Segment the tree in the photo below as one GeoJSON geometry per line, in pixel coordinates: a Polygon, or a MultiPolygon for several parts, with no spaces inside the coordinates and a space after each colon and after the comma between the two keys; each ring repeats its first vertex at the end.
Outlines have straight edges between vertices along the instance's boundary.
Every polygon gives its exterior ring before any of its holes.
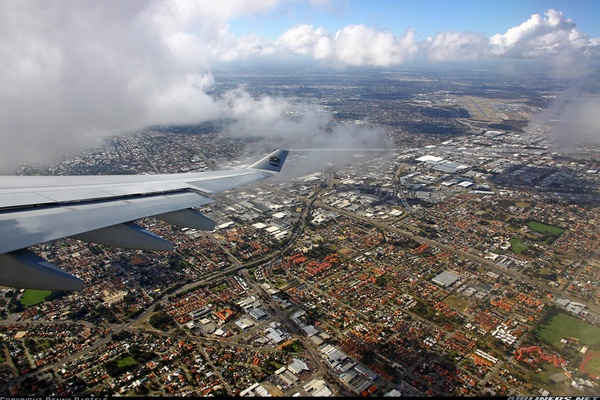
{"type": "Polygon", "coordinates": [[[111,340],[115,342],[122,341],[120,340],[128,339],[132,337],[132,335],[130,332],[124,331],[120,331],[122,332],[117,332],[112,334],[111,336],[111,340]]]}
{"type": "Polygon", "coordinates": [[[138,394],[143,395],[147,395],[149,392],[149,390],[147,386],[145,385],[140,385],[135,389],[135,393],[138,394]]]}
{"type": "Polygon", "coordinates": [[[59,299],[65,296],[70,294],[70,292],[66,291],[53,291],[46,297],[46,301],[51,301],[57,299],[59,299]]]}
{"type": "Polygon", "coordinates": [[[8,305],[8,309],[9,313],[16,313],[24,311],[24,308],[20,301],[18,300],[14,297],[12,297],[9,302],[8,305]]]}
{"type": "Polygon", "coordinates": [[[382,275],[377,278],[376,283],[379,287],[384,287],[387,283],[388,280],[386,276],[384,275],[382,275]]]}
{"type": "Polygon", "coordinates": [[[86,316],[88,312],[85,308],[81,308],[81,309],[74,311],[70,312],[69,315],[69,319],[75,320],[79,320],[86,316]]]}
{"type": "Polygon", "coordinates": [[[131,293],[127,293],[124,297],[123,299],[124,303],[128,304],[132,304],[135,303],[136,299],[134,295],[131,293]]]}
{"type": "Polygon", "coordinates": [[[175,327],[175,321],[168,315],[161,311],[154,314],[150,317],[149,322],[154,328],[162,330],[167,330],[172,327],[175,327]]]}
{"type": "Polygon", "coordinates": [[[37,353],[37,346],[36,342],[32,339],[31,338],[27,338],[24,340],[24,344],[27,349],[28,349],[30,353],[37,353]]]}

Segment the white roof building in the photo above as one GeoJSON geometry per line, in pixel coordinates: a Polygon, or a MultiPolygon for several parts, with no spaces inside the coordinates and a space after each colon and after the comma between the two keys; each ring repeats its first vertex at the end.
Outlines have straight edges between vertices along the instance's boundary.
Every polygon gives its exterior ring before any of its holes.
{"type": "Polygon", "coordinates": [[[444,271],[432,279],[432,282],[444,287],[449,287],[453,285],[455,283],[460,280],[460,276],[452,272],[448,271],[444,271]]]}
{"type": "Polygon", "coordinates": [[[304,371],[309,371],[309,367],[308,366],[305,362],[299,359],[293,358],[293,363],[288,366],[288,370],[289,370],[295,374],[299,374],[303,372],[304,371]]]}

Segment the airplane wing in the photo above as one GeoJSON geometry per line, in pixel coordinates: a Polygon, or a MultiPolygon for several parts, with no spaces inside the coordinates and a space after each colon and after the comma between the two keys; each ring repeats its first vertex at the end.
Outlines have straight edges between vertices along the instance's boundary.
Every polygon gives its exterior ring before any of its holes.
{"type": "Polygon", "coordinates": [[[212,203],[211,195],[272,176],[280,171],[289,151],[277,150],[246,168],[207,172],[149,175],[46,176],[0,176],[0,285],[22,288],[57,290],[81,290],[84,284],[82,280],[60,269],[25,248],[60,238],[68,237],[117,247],[137,249],[172,250],[174,246],[169,242],[133,223],[138,218],[153,217],[175,225],[211,231],[216,224],[193,208],[212,203]]]}

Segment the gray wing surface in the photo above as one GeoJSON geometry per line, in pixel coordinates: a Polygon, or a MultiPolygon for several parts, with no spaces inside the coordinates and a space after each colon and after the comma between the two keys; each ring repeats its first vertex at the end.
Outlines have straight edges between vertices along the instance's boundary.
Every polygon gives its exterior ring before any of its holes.
{"type": "Polygon", "coordinates": [[[59,269],[25,248],[38,244],[66,237],[70,237],[117,247],[139,249],[173,250],[171,243],[136,225],[133,221],[146,217],[153,217],[173,224],[197,229],[212,230],[216,224],[193,208],[214,202],[209,196],[269,177],[279,172],[288,154],[287,150],[277,150],[246,168],[218,171],[191,173],[148,175],[49,176],[0,176],[0,285],[24,288],[59,290],[82,290],[84,281],[59,269]]]}

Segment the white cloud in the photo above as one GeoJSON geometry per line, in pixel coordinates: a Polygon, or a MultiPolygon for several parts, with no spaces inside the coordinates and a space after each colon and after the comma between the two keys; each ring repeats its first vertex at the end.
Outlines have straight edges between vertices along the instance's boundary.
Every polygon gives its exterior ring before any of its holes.
{"type": "Polygon", "coordinates": [[[260,42],[251,38],[235,39],[228,31],[227,19],[275,6],[277,0],[199,2],[174,0],[149,2],[145,0],[87,2],[60,0],[51,2],[24,0],[16,2],[0,2],[0,86],[0,141],[11,144],[0,149],[0,168],[38,161],[44,162],[61,151],[96,143],[96,137],[130,131],[152,124],[197,123],[221,116],[220,103],[205,93],[212,83],[210,68],[215,57],[226,60],[264,51],[260,42]]]}
{"type": "Polygon", "coordinates": [[[432,38],[428,38],[424,46],[428,59],[435,62],[444,61],[460,61],[476,59],[487,55],[488,51],[487,46],[487,40],[483,35],[470,32],[466,33],[460,32],[447,31],[438,33],[432,38]]]}
{"type": "Polygon", "coordinates": [[[330,34],[323,28],[314,29],[311,25],[305,24],[301,24],[287,31],[277,39],[274,45],[298,54],[314,56],[319,59],[323,59],[329,57],[330,51],[330,34]],[[320,49],[315,52],[315,48],[320,49]]]}
{"type": "Polygon", "coordinates": [[[214,58],[220,61],[225,62],[248,58],[249,57],[257,55],[269,55],[275,53],[271,43],[255,35],[250,35],[239,37],[230,34],[221,41],[213,43],[211,46],[211,53],[214,58]]]}
{"type": "Polygon", "coordinates": [[[226,92],[219,101],[220,109],[222,111],[221,118],[233,121],[226,129],[225,134],[229,136],[247,136],[276,138],[281,144],[290,147],[323,146],[327,143],[336,147],[359,147],[367,144],[380,146],[384,131],[360,125],[350,126],[335,124],[332,113],[319,106],[306,104],[296,105],[283,98],[275,98],[266,96],[259,98],[252,97],[245,91],[239,88],[226,92]]]}
{"type": "Polygon", "coordinates": [[[519,26],[508,29],[506,33],[493,35],[490,39],[479,33],[446,31],[440,32],[420,43],[415,42],[415,32],[409,29],[402,37],[395,37],[388,31],[375,29],[361,25],[349,25],[332,34],[322,27],[317,28],[307,24],[298,25],[286,31],[275,42],[275,49],[294,53],[345,65],[358,65],[381,66],[400,65],[419,57],[434,62],[471,60],[486,57],[525,58],[543,58],[553,56],[557,67],[567,62],[569,58],[600,57],[600,39],[591,39],[577,30],[574,23],[560,12],[550,9],[545,13],[545,17],[536,14],[519,26]]]}
{"type": "Polygon", "coordinates": [[[553,102],[549,108],[541,113],[531,125],[533,127],[538,126],[541,121],[542,126],[547,127],[549,135],[559,149],[564,150],[583,144],[600,144],[600,112],[600,98],[582,95],[581,91],[571,89],[563,93],[553,102]]]}
{"type": "Polygon", "coordinates": [[[520,25],[509,29],[503,34],[496,34],[489,39],[489,50],[491,55],[506,58],[518,58],[540,59],[546,61],[550,67],[548,71],[551,75],[563,78],[572,79],[581,78],[589,74],[588,59],[595,58],[600,58],[600,39],[589,39],[588,36],[578,31],[574,22],[570,19],[565,17],[562,12],[550,9],[543,16],[536,14],[520,25]]]}
{"type": "Polygon", "coordinates": [[[537,57],[556,54],[565,49],[576,50],[583,53],[588,46],[594,46],[587,36],[577,31],[571,19],[565,18],[562,12],[550,9],[545,13],[546,19],[538,14],[532,15],[530,19],[518,26],[508,29],[506,33],[493,35],[489,40],[492,54],[500,56],[520,58],[537,57]]]}
{"type": "Polygon", "coordinates": [[[389,66],[401,64],[412,57],[418,50],[414,39],[414,33],[411,29],[402,37],[396,38],[390,32],[372,29],[362,25],[349,25],[333,34],[329,33],[323,28],[314,29],[311,25],[302,24],[290,29],[278,38],[274,45],[280,48],[297,54],[308,55],[320,60],[326,60],[351,65],[389,66]]]}
{"type": "Polygon", "coordinates": [[[350,25],[337,32],[335,36],[335,44],[334,49],[335,59],[351,65],[364,65],[385,66],[401,64],[416,53],[417,49],[414,38],[414,31],[410,30],[403,36],[399,38],[394,38],[390,32],[374,30],[363,25],[350,25]]]}

